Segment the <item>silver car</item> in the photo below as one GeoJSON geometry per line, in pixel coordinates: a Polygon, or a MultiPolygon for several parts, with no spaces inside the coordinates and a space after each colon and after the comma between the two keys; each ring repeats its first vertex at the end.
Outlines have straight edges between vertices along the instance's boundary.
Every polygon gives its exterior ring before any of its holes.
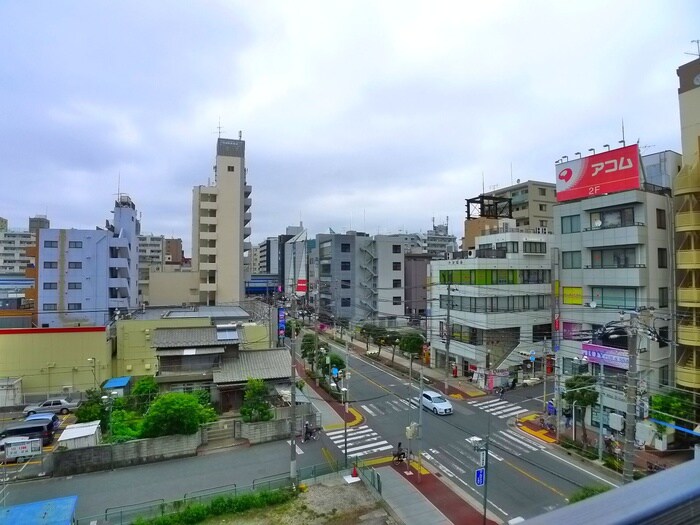
{"type": "Polygon", "coordinates": [[[23,410],[24,416],[39,413],[67,414],[74,411],[78,408],[81,402],[74,402],[61,398],[57,398],[53,399],[49,399],[39,404],[26,406],[23,410]]]}
{"type": "Polygon", "coordinates": [[[449,400],[446,399],[441,393],[433,391],[424,391],[422,398],[422,406],[437,415],[447,415],[453,413],[453,408],[449,400]]]}

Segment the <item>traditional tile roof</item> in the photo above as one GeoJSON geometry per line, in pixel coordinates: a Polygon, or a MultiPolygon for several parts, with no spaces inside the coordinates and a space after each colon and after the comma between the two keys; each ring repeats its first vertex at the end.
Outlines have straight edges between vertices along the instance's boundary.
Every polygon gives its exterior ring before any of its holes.
{"type": "Polygon", "coordinates": [[[159,328],[154,331],[152,339],[152,346],[156,348],[173,348],[211,346],[220,346],[227,343],[232,344],[240,343],[239,332],[235,330],[230,330],[226,339],[219,339],[217,336],[217,329],[214,325],[209,327],[169,328],[159,328]]]}
{"type": "Polygon", "coordinates": [[[274,349],[270,350],[260,350],[240,351],[237,357],[225,358],[219,370],[214,370],[213,381],[218,384],[227,383],[245,383],[250,378],[270,380],[275,379],[283,379],[291,377],[291,357],[289,351],[285,349],[274,349]]]}

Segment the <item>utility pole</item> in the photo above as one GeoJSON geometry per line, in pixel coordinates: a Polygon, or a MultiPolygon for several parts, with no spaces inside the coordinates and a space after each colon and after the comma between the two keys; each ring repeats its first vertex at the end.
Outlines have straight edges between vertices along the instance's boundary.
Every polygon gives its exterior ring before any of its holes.
{"type": "Polygon", "coordinates": [[[627,337],[629,360],[629,364],[627,376],[627,390],[626,394],[627,408],[625,423],[625,439],[623,453],[623,483],[627,484],[633,481],[634,462],[635,452],[636,410],[637,382],[637,368],[636,364],[637,356],[637,344],[638,318],[636,312],[630,312],[630,325],[627,329],[627,337]]]}
{"type": "Polygon", "coordinates": [[[603,454],[603,424],[604,404],[603,400],[604,392],[604,364],[602,360],[600,363],[600,371],[598,379],[599,393],[599,424],[598,447],[598,460],[602,462],[603,454]]]}
{"type": "Polygon", "coordinates": [[[290,478],[293,484],[296,484],[297,475],[296,454],[296,397],[295,393],[296,387],[296,379],[295,356],[296,352],[295,348],[296,342],[296,326],[293,324],[291,332],[290,353],[291,351],[291,406],[290,439],[290,478]]]}
{"type": "Polygon", "coordinates": [[[449,279],[448,277],[447,300],[446,335],[445,352],[445,379],[444,383],[445,395],[449,395],[448,378],[449,380],[449,366],[450,362],[449,357],[449,351],[451,335],[451,309],[452,305],[451,300],[452,278],[452,270],[448,271],[449,279]]]}
{"type": "Polygon", "coordinates": [[[422,459],[422,450],[423,418],[422,399],[424,387],[424,379],[423,370],[424,362],[423,349],[421,349],[420,381],[420,391],[418,403],[419,418],[418,423],[418,466],[419,464],[418,473],[418,482],[421,482],[422,459]]]}
{"type": "Polygon", "coordinates": [[[349,358],[349,343],[345,342],[346,360],[346,367],[343,376],[343,381],[344,385],[343,389],[344,395],[344,407],[345,411],[344,424],[344,468],[348,469],[348,463],[347,422],[349,411],[349,403],[348,399],[349,391],[350,367],[349,358]]]}
{"type": "Polygon", "coordinates": [[[544,377],[543,386],[543,411],[547,413],[547,351],[547,338],[545,337],[543,341],[543,379],[544,377]]]}

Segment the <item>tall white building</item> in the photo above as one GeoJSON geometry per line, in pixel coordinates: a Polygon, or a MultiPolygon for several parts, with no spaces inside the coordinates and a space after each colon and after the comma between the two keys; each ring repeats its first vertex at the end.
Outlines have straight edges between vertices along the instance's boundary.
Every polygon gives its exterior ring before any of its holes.
{"type": "Polygon", "coordinates": [[[199,277],[199,303],[209,305],[216,305],[237,303],[244,298],[244,259],[251,246],[247,240],[251,233],[250,225],[251,217],[250,208],[252,187],[246,183],[245,153],[245,141],[219,138],[217,142],[216,162],[214,166],[214,181],[205,186],[198,186],[193,189],[192,232],[192,267],[198,269],[199,277]]]}
{"type": "Polygon", "coordinates": [[[39,325],[43,327],[91,326],[105,326],[118,312],[126,314],[137,306],[138,248],[139,223],[135,205],[128,196],[122,194],[115,203],[113,222],[104,229],[88,230],[66,229],[40,229],[38,245],[38,294],[37,305],[39,325]]]}
{"type": "Polygon", "coordinates": [[[0,231],[0,274],[22,274],[27,266],[34,263],[33,258],[28,256],[26,252],[27,247],[34,246],[35,242],[34,234],[27,231],[4,230],[6,231],[0,231]]]}
{"type": "Polygon", "coordinates": [[[509,375],[509,368],[523,363],[523,356],[533,351],[540,357],[551,339],[551,294],[552,288],[551,255],[553,235],[528,228],[516,228],[512,220],[501,220],[499,228],[492,228],[476,238],[477,249],[468,254],[468,258],[431,262],[428,298],[428,313],[431,348],[431,366],[445,368],[449,350],[449,368],[456,364],[460,375],[476,373],[480,384],[490,388],[509,375]]]}

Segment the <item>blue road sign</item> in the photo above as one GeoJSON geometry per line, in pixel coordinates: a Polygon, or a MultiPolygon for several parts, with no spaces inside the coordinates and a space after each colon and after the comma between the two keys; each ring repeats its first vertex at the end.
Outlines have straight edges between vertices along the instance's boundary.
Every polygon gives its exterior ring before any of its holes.
{"type": "Polygon", "coordinates": [[[483,468],[476,469],[475,474],[475,484],[478,486],[483,486],[485,482],[485,468],[481,467],[483,468]]]}
{"type": "Polygon", "coordinates": [[[536,358],[534,355],[532,356],[530,356],[530,360],[531,362],[535,362],[536,358]]]}
{"type": "Polygon", "coordinates": [[[337,377],[339,371],[337,367],[333,367],[331,372],[333,377],[337,377]]]}

